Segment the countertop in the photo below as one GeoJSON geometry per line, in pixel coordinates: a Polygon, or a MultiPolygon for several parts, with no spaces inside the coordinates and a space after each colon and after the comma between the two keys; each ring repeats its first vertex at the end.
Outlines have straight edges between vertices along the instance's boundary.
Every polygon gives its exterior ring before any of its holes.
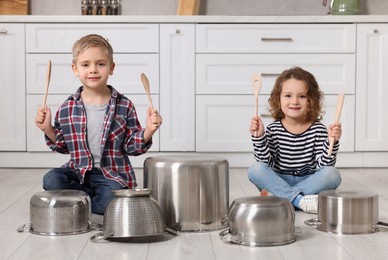
{"type": "Polygon", "coordinates": [[[29,15],[2,15],[0,18],[0,23],[238,23],[310,23],[365,23],[388,23],[388,15],[339,15],[303,16],[210,16],[206,15],[192,16],[177,16],[173,15],[169,16],[126,16],[122,15],[116,16],[84,16],[80,15],[72,16],[51,16],[29,15]]]}

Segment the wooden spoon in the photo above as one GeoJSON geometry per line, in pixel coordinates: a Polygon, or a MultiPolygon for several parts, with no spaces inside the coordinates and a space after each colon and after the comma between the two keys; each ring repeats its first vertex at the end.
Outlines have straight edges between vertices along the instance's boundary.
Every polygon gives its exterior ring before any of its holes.
{"type": "MultiPolygon", "coordinates": [[[[339,122],[340,117],[343,105],[344,97],[344,93],[340,93],[338,96],[337,104],[336,109],[335,119],[334,122],[337,123],[339,122]]],[[[330,144],[328,152],[329,157],[331,155],[335,140],[334,137],[330,137],[330,144]]]]}
{"type": "Polygon", "coordinates": [[[52,65],[51,60],[49,60],[48,65],[46,76],[46,83],[44,97],[43,103],[42,107],[45,108],[46,106],[48,92],[50,80],[51,78],[51,67],[52,65]]]}
{"type": "MultiPolygon", "coordinates": [[[[253,91],[255,98],[255,116],[258,116],[258,101],[259,95],[262,85],[262,79],[261,75],[257,74],[254,74],[252,77],[252,85],[253,91]]],[[[256,134],[257,136],[257,133],[256,134]]]]}
{"type": "Polygon", "coordinates": [[[146,93],[148,98],[149,103],[149,107],[150,106],[152,111],[154,111],[153,103],[151,97],[150,90],[149,81],[147,77],[143,72],[141,75],[141,79],[146,93]]]}

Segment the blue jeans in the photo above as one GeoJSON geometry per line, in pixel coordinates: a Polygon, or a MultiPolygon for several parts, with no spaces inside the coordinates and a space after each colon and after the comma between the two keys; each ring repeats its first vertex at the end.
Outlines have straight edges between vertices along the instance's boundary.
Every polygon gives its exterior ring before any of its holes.
{"type": "Polygon", "coordinates": [[[80,184],[80,181],[74,170],[67,168],[54,168],[47,173],[43,178],[43,188],[46,190],[53,190],[66,189],[81,190],[86,192],[89,196],[91,200],[91,209],[92,213],[103,215],[106,207],[113,198],[112,190],[124,189],[118,182],[105,178],[105,177],[100,169],[94,168],[86,173],[83,184],[80,184]]]}
{"type": "Polygon", "coordinates": [[[341,184],[341,177],[339,171],[334,167],[330,166],[326,166],[319,169],[313,174],[304,176],[299,176],[280,174],[276,172],[270,167],[266,163],[256,162],[251,165],[248,171],[248,178],[259,190],[264,189],[271,193],[275,196],[285,198],[292,202],[298,194],[307,195],[317,194],[322,191],[327,190],[334,190],[341,184]]]}

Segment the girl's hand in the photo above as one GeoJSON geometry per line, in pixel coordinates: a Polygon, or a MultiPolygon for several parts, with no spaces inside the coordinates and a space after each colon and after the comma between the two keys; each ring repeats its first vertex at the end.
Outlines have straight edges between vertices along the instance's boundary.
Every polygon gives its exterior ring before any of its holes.
{"type": "Polygon", "coordinates": [[[264,125],[260,117],[259,116],[255,116],[251,118],[250,128],[250,132],[252,136],[256,137],[260,137],[264,135],[264,125]]]}
{"type": "Polygon", "coordinates": [[[337,123],[330,125],[328,129],[328,134],[329,138],[334,138],[335,142],[339,141],[340,138],[342,134],[342,130],[341,123],[337,123]]]}
{"type": "Polygon", "coordinates": [[[145,130],[144,135],[145,142],[148,142],[151,138],[154,133],[158,130],[162,123],[162,118],[156,109],[155,110],[151,110],[150,106],[147,110],[146,126],[145,130]]]}
{"type": "Polygon", "coordinates": [[[44,107],[45,108],[40,107],[37,109],[37,113],[35,117],[35,122],[36,126],[44,132],[48,131],[51,127],[52,129],[51,120],[51,110],[48,106],[44,107]]]}

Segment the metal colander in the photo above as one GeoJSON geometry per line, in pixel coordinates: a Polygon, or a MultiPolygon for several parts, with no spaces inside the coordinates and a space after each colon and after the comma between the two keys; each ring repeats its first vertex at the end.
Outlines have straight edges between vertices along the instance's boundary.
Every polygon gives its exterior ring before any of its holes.
{"type": "Polygon", "coordinates": [[[89,195],[83,191],[71,190],[53,190],[49,191],[42,191],[34,194],[30,200],[30,223],[24,225],[18,228],[20,232],[27,228],[32,234],[47,235],[73,235],[87,232],[91,230],[90,222],[91,216],[91,207],[89,195]]]}
{"type": "Polygon", "coordinates": [[[111,238],[123,238],[130,237],[147,236],[160,234],[166,232],[166,227],[162,217],[161,210],[156,200],[150,196],[152,190],[144,189],[125,189],[113,191],[114,197],[105,210],[103,224],[103,231],[93,235],[91,239],[95,242],[102,239],[111,238]]]}

